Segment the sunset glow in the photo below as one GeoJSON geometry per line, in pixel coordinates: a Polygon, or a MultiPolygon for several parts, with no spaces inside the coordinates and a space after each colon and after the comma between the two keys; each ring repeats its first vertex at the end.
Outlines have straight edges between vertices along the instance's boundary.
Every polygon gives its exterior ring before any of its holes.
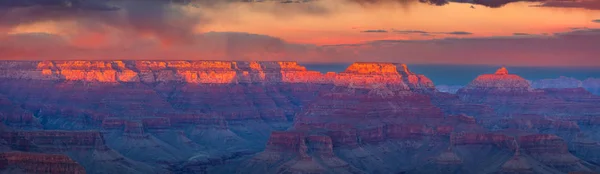
{"type": "Polygon", "coordinates": [[[44,7],[14,8],[5,12],[5,22],[0,22],[0,36],[5,42],[0,45],[2,59],[49,59],[45,56],[56,56],[65,59],[174,59],[170,57],[183,57],[187,59],[290,60],[313,62],[333,62],[359,60],[395,61],[421,63],[459,63],[496,64],[494,57],[499,56],[495,51],[505,49],[502,53],[508,54],[505,64],[535,65],[543,58],[548,65],[588,65],[595,52],[589,52],[588,46],[576,47],[600,42],[593,37],[600,37],[600,33],[594,29],[599,28],[600,10],[593,7],[568,8],[550,4],[525,2],[510,3],[498,8],[492,8],[484,5],[452,2],[439,6],[409,1],[398,3],[387,1],[372,3],[354,3],[347,0],[325,0],[302,3],[277,3],[273,2],[251,3],[238,2],[194,5],[160,4],[130,2],[121,4],[124,8],[119,10],[99,11],[90,10],[66,11],[48,11],[44,7]],[[462,52],[461,44],[509,46],[472,54],[491,58],[486,60],[469,61],[468,55],[454,55],[462,52]],[[526,43],[525,47],[532,47],[516,54],[518,48],[512,48],[505,42],[526,43]],[[448,39],[461,43],[440,47],[430,43],[448,39]],[[382,44],[378,41],[418,41],[419,44],[395,43],[382,44]],[[577,56],[570,61],[551,58],[555,55],[577,56]],[[552,49],[566,43],[575,49],[552,49]],[[15,45],[28,45],[32,47],[25,50],[15,45]],[[52,45],[53,49],[47,47],[33,48],[45,44],[52,45]],[[584,38],[570,36],[574,35],[592,35],[584,38]],[[440,54],[425,53],[435,49],[440,54]],[[531,61],[521,60],[526,55],[531,61]],[[532,44],[538,42],[548,42],[548,44],[532,44]],[[47,34],[42,40],[40,33],[47,34]],[[136,6],[148,6],[143,9],[136,6]]]}

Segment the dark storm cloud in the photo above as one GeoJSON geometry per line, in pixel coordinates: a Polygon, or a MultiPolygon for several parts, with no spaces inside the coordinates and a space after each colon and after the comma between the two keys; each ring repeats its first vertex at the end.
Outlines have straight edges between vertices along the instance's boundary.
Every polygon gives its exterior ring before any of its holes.
{"type": "Polygon", "coordinates": [[[0,28],[9,28],[24,24],[49,21],[77,21],[84,30],[101,31],[111,27],[123,32],[128,32],[133,35],[137,34],[154,36],[166,42],[186,41],[194,32],[194,28],[196,25],[207,21],[200,16],[188,14],[180,8],[183,5],[187,5],[188,1],[154,0],[0,0],[0,14],[0,28]]]}
{"type": "Polygon", "coordinates": [[[600,10],[600,0],[553,0],[551,1],[547,1],[540,5],[537,6],[542,7],[549,7],[568,8],[580,8],[594,10],[600,10]]]}
{"type": "Polygon", "coordinates": [[[357,3],[362,4],[367,4],[390,3],[395,3],[408,4],[414,2],[426,3],[428,4],[440,6],[445,5],[451,2],[462,3],[467,3],[481,5],[488,7],[495,8],[501,7],[507,4],[517,2],[543,2],[546,0],[348,0],[348,1],[357,3]]]}

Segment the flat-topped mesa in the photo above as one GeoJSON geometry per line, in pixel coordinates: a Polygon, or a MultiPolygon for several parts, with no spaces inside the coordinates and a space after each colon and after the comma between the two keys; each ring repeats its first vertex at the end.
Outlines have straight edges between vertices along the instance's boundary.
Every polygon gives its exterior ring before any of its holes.
{"type": "Polygon", "coordinates": [[[113,83],[125,81],[125,82],[132,81],[137,81],[135,72],[125,67],[125,64],[121,61],[45,61],[38,63],[37,70],[41,70],[43,75],[47,78],[52,79],[64,79],[68,81],[83,81],[96,82],[113,83]]]}
{"type": "Polygon", "coordinates": [[[17,152],[5,152],[0,154],[0,172],[6,168],[13,168],[13,167],[26,173],[38,173],[61,174],[65,173],[76,174],[84,174],[86,173],[84,168],[68,156],[60,154],[43,154],[39,153],[17,152]]]}
{"type": "Polygon", "coordinates": [[[508,70],[504,67],[499,69],[493,74],[486,74],[478,76],[478,77],[465,87],[458,92],[464,92],[470,90],[495,91],[521,91],[528,92],[533,90],[529,82],[523,78],[517,75],[509,74],[508,70]]]}
{"type": "Polygon", "coordinates": [[[323,74],[316,71],[310,71],[296,62],[276,61],[267,62],[223,61],[202,60],[200,61],[6,61],[0,62],[0,71],[5,72],[0,78],[17,79],[54,80],[78,81],[108,83],[139,82],[147,83],[164,82],[182,82],[196,84],[219,84],[242,83],[312,83],[329,84],[334,83],[343,86],[351,86],[361,88],[383,84],[387,86],[402,90],[415,89],[421,90],[425,89],[430,90],[434,89],[433,83],[425,76],[412,73],[405,64],[389,63],[371,63],[361,62],[352,64],[347,70],[339,74],[331,73],[323,74]]]}
{"type": "Polygon", "coordinates": [[[367,89],[384,85],[388,88],[396,90],[407,90],[411,89],[402,81],[402,76],[398,72],[395,65],[391,63],[376,63],[358,62],[350,65],[345,71],[338,74],[333,82],[337,86],[342,86],[354,88],[367,89]]]}
{"type": "Polygon", "coordinates": [[[393,90],[431,90],[435,89],[433,83],[425,76],[412,73],[405,64],[390,63],[362,62],[358,62],[350,65],[345,71],[338,74],[335,78],[334,83],[338,86],[346,86],[354,88],[372,88],[381,86],[385,86],[393,90]]]}
{"type": "Polygon", "coordinates": [[[57,80],[78,81],[107,83],[136,82],[152,83],[157,82],[182,82],[198,84],[218,84],[241,83],[277,83],[281,82],[296,83],[331,83],[333,77],[324,75],[316,71],[309,71],[304,67],[295,62],[245,62],[202,60],[200,61],[6,61],[0,62],[0,71],[4,73],[0,77],[0,78],[19,79],[50,80],[57,80]]]}

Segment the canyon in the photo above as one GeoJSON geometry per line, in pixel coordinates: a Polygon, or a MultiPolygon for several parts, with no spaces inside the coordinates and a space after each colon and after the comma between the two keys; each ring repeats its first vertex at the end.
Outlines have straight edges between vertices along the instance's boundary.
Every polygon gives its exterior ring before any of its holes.
{"type": "Polygon", "coordinates": [[[547,173],[600,172],[600,117],[600,97],[577,82],[560,84],[550,81],[531,82],[502,67],[492,74],[481,75],[465,86],[439,89],[426,76],[412,72],[405,63],[355,62],[342,71],[322,73],[310,70],[296,62],[208,61],[59,61],[52,61],[0,61],[0,171],[7,173],[296,173],[547,173]]]}

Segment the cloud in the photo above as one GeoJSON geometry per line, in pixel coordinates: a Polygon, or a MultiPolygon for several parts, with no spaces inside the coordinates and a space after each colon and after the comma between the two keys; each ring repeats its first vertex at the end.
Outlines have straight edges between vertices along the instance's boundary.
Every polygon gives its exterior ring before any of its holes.
{"type": "Polygon", "coordinates": [[[404,34],[429,34],[429,32],[418,30],[394,30],[394,32],[404,34]]]}
{"type": "Polygon", "coordinates": [[[312,45],[290,44],[278,38],[262,35],[245,33],[227,32],[209,32],[202,34],[193,35],[191,44],[181,45],[175,47],[171,47],[161,44],[154,40],[139,38],[130,44],[109,45],[104,47],[82,47],[78,44],[73,44],[72,40],[58,35],[34,33],[18,34],[13,34],[0,38],[0,58],[5,59],[64,59],[68,60],[81,59],[90,59],[105,60],[122,59],[127,60],[134,59],[161,59],[165,60],[174,59],[205,59],[228,60],[274,60],[302,58],[310,58],[312,54],[320,49],[312,45]]]}
{"type": "Polygon", "coordinates": [[[448,32],[444,34],[455,35],[472,35],[473,33],[462,31],[454,31],[452,32],[448,32]]]}
{"type": "Polygon", "coordinates": [[[110,35],[118,34],[130,37],[156,38],[165,44],[189,44],[196,33],[213,20],[215,16],[206,15],[213,11],[226,15],[228,19],[235,20],[236,15],[243,15],[233,13],[223,14],[223,9],[233,9],[243,5],[249,7],[252,12],[267,13],[279,18],[288,17],[296,14],[325,15],[330,11],[319,4],[308,3],[312,0],[301,0],[289,5],[283,1],[276,1],[260,2],[248,0],[0,0],[0,35],[4,34],[19,26],[48,22],[62,23],[76,23],[68,28],[70,30],[62,33],[75,34],[90,34],[88,32],[110,35]],[[248,3],[261,3],[256,5],[248,3]]]}
{"type": "Polygon", "coordinates": [[[385,30],[377,29],[379,30],[365,30],[360,32],[369,33],[386,33],[389,31],[385,30]]]}
{"type": "Polygon", "coordinates": [[[451,2],[460,3],[466,3],[480,5],[492,8],[498,8],[510,3],[519,2],[542,2],[546,0],[348,0],[346,1],[357,3],[363,5],[368,5],[384,3],[392,3],[409,4],[415,2],[425,3],[428,4],[440,6],[448,4],[451,2]]]}
{"type": "Polygon", "coordinates": [[[591,22],[600,23],[600,19],[595,19],[597,20],[594,20],[591,22]]]}
{"type": "Polygon", "coordinates": [[[378,61],[412,63],[470,64],[518,65],[539,66],[600,66],[600,51],[596,47],[600,42],[600,29],[587,29],[552,34],[547,36],[541,35],[533,35],[528,37],[514,36],[466,38],[455,38],[420,40],[382,40],[359,44],[343,45],[329,45],[323,46],[289,43],[279,38],[263,35],[229,32],[212,32],[193,35],[194,43],[175,47],[167,47],[153,40],[144,39],[132,40],[132,44],[124,46],[121,44],[102,47],[81,47],[74,44],[67,38],[61,36],[46,34],[15,34],[0,38],[0,58],[5,59],[136,59],[155,59],[172,60],[176,59],[229,60],[286,60],[306,62],[335,62],[378,61]]]}
{"type": "Polygon", "coordinates": [[[528,65],[535,66],[600,66],[600,51],[594,46],[600,44],[600,29],[588,29],[558,33],[548,36],[541,35],[528,37],[509,36],[499,37],[455,38],[424,40],[414,40],[410,41],[402,40],[384,40],[371,42],[363,44],[345,45],[336,45],[327,47],[343,54],[338,57],[352,57],[356,59],[364,60],[369,58],[373,61],[388,61],[412,63],[437,63],[460,64],[528,65]],[[352,52],[342,50],[361,50],[352,52]]]}
{"type": "Polygon", "coordinates": [[[524,33],[513,33],[514,36],[529,36],[532,34],[524,33]]]}
{"type": "Polygon", "coordinates": [[[0,28],[13,28],[20,25],[24,25],[50,21],[55,22],[77,22],[78,31],[86,31],[101,32],[116,31],[124,33],[128,35],[138,35],[146,37],[154,37],[166,43],[181,42],[185,42],[194,32],[195,27],[207,21],[207,19],[197,14],[193,14],[186,11],[186,5],[165,0],[146,0],[142,1],[132,0],[90,0],[86,1],[76,0],[32,0],[26,1],[0,0],[0,7],[4,9],[0,17],[0,28]]]}
{"type": "Polygon", "coordinates": [[[549,0],[551,1],[547,1],[540,5],[536,5],[539,7],[549,7],[568,8],[579,8],[595,10],[600,10],[600,0],[549,0]]]}
{"type": "Polygon", "coordinates": [[[401,34],[415,34],[428,35],[426,36],[439,34],[444,35],[471,35],[474,33],[464,31],[460,31],[444,32],[431,32],[419,30],[393,30],[393,32],[401,34]]]}

